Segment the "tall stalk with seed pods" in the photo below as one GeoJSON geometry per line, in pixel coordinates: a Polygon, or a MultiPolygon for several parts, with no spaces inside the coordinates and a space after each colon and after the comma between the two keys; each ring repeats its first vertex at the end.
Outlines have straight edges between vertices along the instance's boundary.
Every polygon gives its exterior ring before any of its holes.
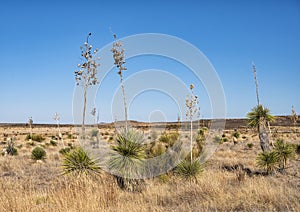
{"type": "Polygon", "coordinates": [[[196,115],[200,115],[199,111],[198,100],[198,96],[194,94],[194,86],[192,83],[190,86],[190,93],[186,98],[186,106],[187,110],[186,113],[186,117],[190,122],[190,159],[192,164],[193,154],[192,152],[193,148],[193,132],[192,134],[193,126],[193,120],[195,116],[196,115]]]}
{"type": "Polygon", "coordinates": [[[99,58],[95,58],[98,51],[98,49],[96,49],[92,51],[93,46],[89,44],[89,38],[92,34],[90,32],[87,37],[86,41],[83,46],[80,47],[81,51],[81,56],[83,60],[82,64],[78,64],[79,71],[75,71],[75,78],[77,86],[82,86],[84,94],[83,95],[84,100],[82,115],[82,135],[84,138],[85,130],[85,121],[86,111],[87,91],[90,86],[92,86],[98,84],[97,74],[100,63],[98,63],[99,58]]]}

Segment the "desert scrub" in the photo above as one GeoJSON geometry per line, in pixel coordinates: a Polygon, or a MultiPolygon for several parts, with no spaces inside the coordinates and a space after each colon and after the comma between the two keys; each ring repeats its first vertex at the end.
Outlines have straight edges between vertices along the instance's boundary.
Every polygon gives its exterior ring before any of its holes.
{"type": "Polygon", "coordinates": [[[168,146],[172,146],[178,139],[179,138],[179,134],[178,132],[166,133],[168,132],[163,132],[159,139],[159,141],[163,143],[168,144],[168,146]]]}
{"type": "Polygon", "coordinates": [[[200,164],[199,160],[187,161],[189,160],[183,160],[182,162],[177,165],[174,171],[175,173],[176,174],[184,180],[193,181],[197,182],[197,178],[203,171],[203,169],[201,163],[200,164]]]}
{"type": "Polygon", "coordinates": [[[38,134],[34,134],[32,135],[27,135],[25,139],[26,140],[30,140],[30,139],[34,141],[41,142],[45,140],[44,136],[43,138],[42,135],[38,134]]]}
{"type": "Polygon", "coordinates": [[[34,148],[31,153],[31,158],[34,160],[42,160],[46,158],[46,150],[45,152],[44,148],[38,146],[34,148]]]}
{"type": "Polygon", "coordinates": [[[278,139],[275,144],[274,149],[273,151],[277,154],[278,158],[278,161],[281,168],[284,169],[286,166],[288,160],[294,158],[296,152],[294,147],[292,144],[284,142],[284,140],[282,139],[278,139]]]}
{"type": "Polygon", "coordinates": [[[57,142],[53,140],[50,140],[50,144],[53,146],[57,146],[57,142]]]}
{"type": "Polygon", "coordinates": [[[86,176],[91,176],[100,174],[100,169],[101,171],[100,165],[99,165],[97,160],[90,157],[88,153],[81,147],[78,147],[73,150],[65,154],[64,157],[62,166],[63,168],[63,174],[73,174],[79,176],[85,175],[86,176]]]}
{"type": "Polygon", "coordinates": [[[10,140],[9,140],[6,148],[3,150],[5,150],[4,153],[5,156],[5,152],[8,156],[9,155],[13,156],[18,155],[18,151],[14,146],[14,142],[12,138],[10,138],[10,140]]]}
{"type": "Polygon", "coordinates": [[[237,138],[237,140],[240,136],[240,133],[239,132],[235,130],[234,134],[233,132],[233,137],[237,138]]]}
{"type": "Polygon", "coordinates": [[[119,187],[124,190],[129,191],[141,191],[144,186],[144,180],[140,178],[144,169],[144,160],[146,157],[145,147],[143,143],[143,135],[139,132],[133,129],[126,129],[119,132],[116,137],[116,145],[112,147],[113,151],[108,162],[108,167],[110,171],[114,176],[116,180],[119,187]]]}
{"type": "Polygon", "coordinates": [[[90,132],[90,136],[93,137],[97,137],[99,133],[99,130],[95,128],[96,129],[92,129],[90,132]]]}
{"type": "Polygon", "coordinates": [[[64,155],[71,151],[71,148],[70,147],[66,147],[59,150],[60,155],[61,154],[64,155]]]}
{"type": "Polygon", "coordinates": [[[268,152],[263,152],[259,153],[259,154],[256,159],[256,162],[259,167],[264,169],[267,173],[268,174],[272,174],[276,168],[277,168],[279,159],[278,155],[275,151],[272,151],[268,152]]]}
{"type": "Polygon", "coordinates": [[[254,145],[253,143],[247,143],[247,147],[250,149],[252,149],[254,145]]]}

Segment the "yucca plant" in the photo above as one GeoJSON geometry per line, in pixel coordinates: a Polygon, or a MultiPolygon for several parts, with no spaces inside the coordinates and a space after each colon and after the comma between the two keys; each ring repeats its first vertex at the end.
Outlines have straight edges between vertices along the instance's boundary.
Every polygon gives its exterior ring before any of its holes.
{"type": "Polygon", "coordinates": [[[9,155],[13,156],[18,155],[18,151],[14,146],[14,142],[12,138],[9,139],[11,140],[9,140],[6,148],[5,149],[6,153],[9,155]]]}
{"type": "Polygon", "coordinates": [[[187,160],[184,160],[176,166],[175,170],[175,174],[176,174],[182,178],[182,179],[192,181],[196,181],[197,183],[197,178],[199,175],[199,174],[203,172],[203,168],[199,160],[195,160],[191,161],[187,160]]]}
{"type": "Polygon", "coordinates": [[[275,144],[275,146],[274,150],[278,156],[278,157],[280,164],[281,168],[284,169],[286,167],[287,161],[295,156],[295,149],[293,145],[285,142],[284,141],[283,139],[278,139],[275,144]]]}
{"type": "Polygon", "coordinates": [[[261,168],[265,169],[267,173],[268,174],[270,174],[274,171],[278,164],[279,159],[278,155],[275,151],[271,151],[269,152],[262,152],[257,156],[256,161],[257,165],[261,168]]]}
{"type": "Polygon", "coordinates": [[[90,175],[96,175],[100,173],[101,169],[101,168],[96,159],[92,159],[85,150],[82,147],[78,147],[73,150],[69,152],[65,153],[62,166],[63,168],[63,174],[73,174],[79,176],[79,177],[83,175],[87,176],[90,175]]]}
{"type": "Polygon", "coordinates": [[[144,160],[146,156],[145,147],[143,143],[143,135],[137,131],[132,129],[126,129],[118,133],[116,137],[116,145],[112,147],[113,152],[108,162],[108,167],[110,171],[115,177],[118,185],[121,189],[129,191],[140,191],[144,185],[144,180],[140,178],[144,168],[144,160]]]}
{"type": "Polygon", "coordinates": [[[253,65],[253,70],[256,88],[257,106],[253,108],[252,109],[247,115],[248,122],[248,126],[253,127],[257,127],[257,129],[259,136],[261,148],[264,151],[270,151],[270,145],[269,136],[267,130],[267,125],[269,129],[270,134],[271,133],[270,126],[270,122],[274,121],[274,116],[271,115],[269,109],[264,107],[260,104],[258,89],[258,83],[256,73],[256,68],[254,64],[253,65]]]}

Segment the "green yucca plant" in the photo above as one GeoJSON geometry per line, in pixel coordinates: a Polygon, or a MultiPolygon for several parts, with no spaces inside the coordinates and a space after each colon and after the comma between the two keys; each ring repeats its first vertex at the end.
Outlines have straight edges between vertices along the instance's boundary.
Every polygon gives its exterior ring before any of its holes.
{"type": "Polygon", "coordinates": [[[204,171],[203,170],[201,163],[200,164],[199,160],[195,160],[191,161],[187,160],[184,160],[180,163],[179,163],[175,169],[175,174],[176,174],[185,180],[193,181],[193,180],[197,182],[197,178],[200,173],[204,171]]]}
{"type": "Polygon", "coordinates": [[[284,141],[283,139],[278,139],[275,144],[275,146],[274,150],[278,156],[278,158],[282,169],[283,167],[283,170],[286,166],[288,159],[293,158],[295,154],[295,149],[293,145],[285,142],[284,141]]]}
{"type": "Polygon", "coordinates": [[[248,126],[253,127],[257,127],[257,129],[259,136],[261,148],[264,151],[270,151],[269,136],[266,129],[270,122],[274,121],[274,116],[272,115],[271,114],[269,109],[264,107],[260,104],[259,104],[250,111],[247,115],[248,122],[248,126]]]}
{"type": "Polygon", "coordinates": [[[271,114],[269,109],[265,107],[261,106],[263,105],[259,105],[255,107],[247,114],[248,121],[248,125],[251,127],[258,127],[262,124],[267,125],[267,122],[271,122],[274,121],[274,116],[272,115],[271,114]]]}
{"type": "Polygon", "coordinates": [[[96,159],[92,159],[85,150],[81,147],[77,147],[72,151],[68,152],[64,155],[63,164],[63,174],[70,174],[72,173],[78,176],[80,176],[84,174],[87,175],[92,175],[99,174],[101,169],[96,159]]]}
{"type": "Polygon", "coordinates": [[[145,181],[139,178],[143,171],[144,165],[144,160],[146,156],[145,147],[143,143],[143,135],[137,131],[132,129],[126,129],[120,132],[116,137],[116,145],[112,147],[113,153],[108,161],[108,165],[109,169],[114,175],[120,188],[129,191],[136,191],[141,189],[145,181]]]}
{"type": "Polygon", "coordinates": [[[265,169],[268,174],[274,173],[273,172],[277,166],[279,159],[278,154],[274,151],[270,151],[272,152],[263,152],[259,153],[259,154],[256,159],[256,162],[259,167],[265,169]]]}

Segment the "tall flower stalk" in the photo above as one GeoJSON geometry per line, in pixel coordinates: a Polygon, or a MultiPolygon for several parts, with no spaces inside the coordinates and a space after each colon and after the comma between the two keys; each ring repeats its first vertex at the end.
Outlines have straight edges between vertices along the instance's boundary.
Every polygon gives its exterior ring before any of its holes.
{"type": "Polygon", "coordinates": [[[61,139],[62,140],[63,148],[65,147],[64,144],[64,143],[62,135],[60,128],[60,117],[58,113],[56,111],[53,118],[56,122],[58,131],[58,135],[59,139],[61,139]]]}
{"type": "Polygon", "coordinates": [[[192,152],[193,148],[193,132],[192,134],[193,126],[193,119],[195,115],[199,115],[200,113],[199,114],[198,100],[198,96],[194,94],[194,86],[192,83],[190,86],[190,93],[186,98],[186,105],[187,109],[186,113],[186,117],[190,122],[190,159],[192,164],[193,154],[192,152]]]}
{"type": "Polygon", "coordinates": [[[294,108],[294,106],[292,106],[291,113],[291,120],[294,126],[295,125],[296,125],[298,118],[298,116],[294,108]]]}
{"type": "Polygon", "coordinates": [[[81,51],[81,56],[83,60],[82,64],[78,64],[79,71],[75,71],[75,76],[76,84],[83,87],[84,95],[83,93],[84,101],[82,115],[82,135],[84,138],[85,130],[85,121],[86,111],[87,91],[90,86],[92,86],[98,84],[97,74],[98,68],[100,65],[100,63],[98,63],[99,58],[95,58],[95,56],[99,49],[94,49],[96,50],[92,51],[92,45],[89,45],[89,38],[92,34],[90,32],[87,37],[86,41],[83,46],[80,47],[81,51]]]}
{"type": "Polygon", "coordinates": [[[31,116],[28,121],[28,122],[30,129],[30,139],[32,139],[32,130],[33,120],[31,116]]]}
{"type": "Polygon", "coordinates": [[[128,131],[128,116],[126,99],[125,90],[123,80],[123,71],[127,70],[126,66],[125,65],[125,58],[124,54],[125,50],[124,50],[122,42],[116,40],[117,37],[114,33],[113,37],[114,35],[113,49],[112,47],[111,51],[113,54],[114,64],[118,69],[118,74],[120,78],[120,81],[123,98],[124,107],[125,121],[125,130],[128,131]]]}

